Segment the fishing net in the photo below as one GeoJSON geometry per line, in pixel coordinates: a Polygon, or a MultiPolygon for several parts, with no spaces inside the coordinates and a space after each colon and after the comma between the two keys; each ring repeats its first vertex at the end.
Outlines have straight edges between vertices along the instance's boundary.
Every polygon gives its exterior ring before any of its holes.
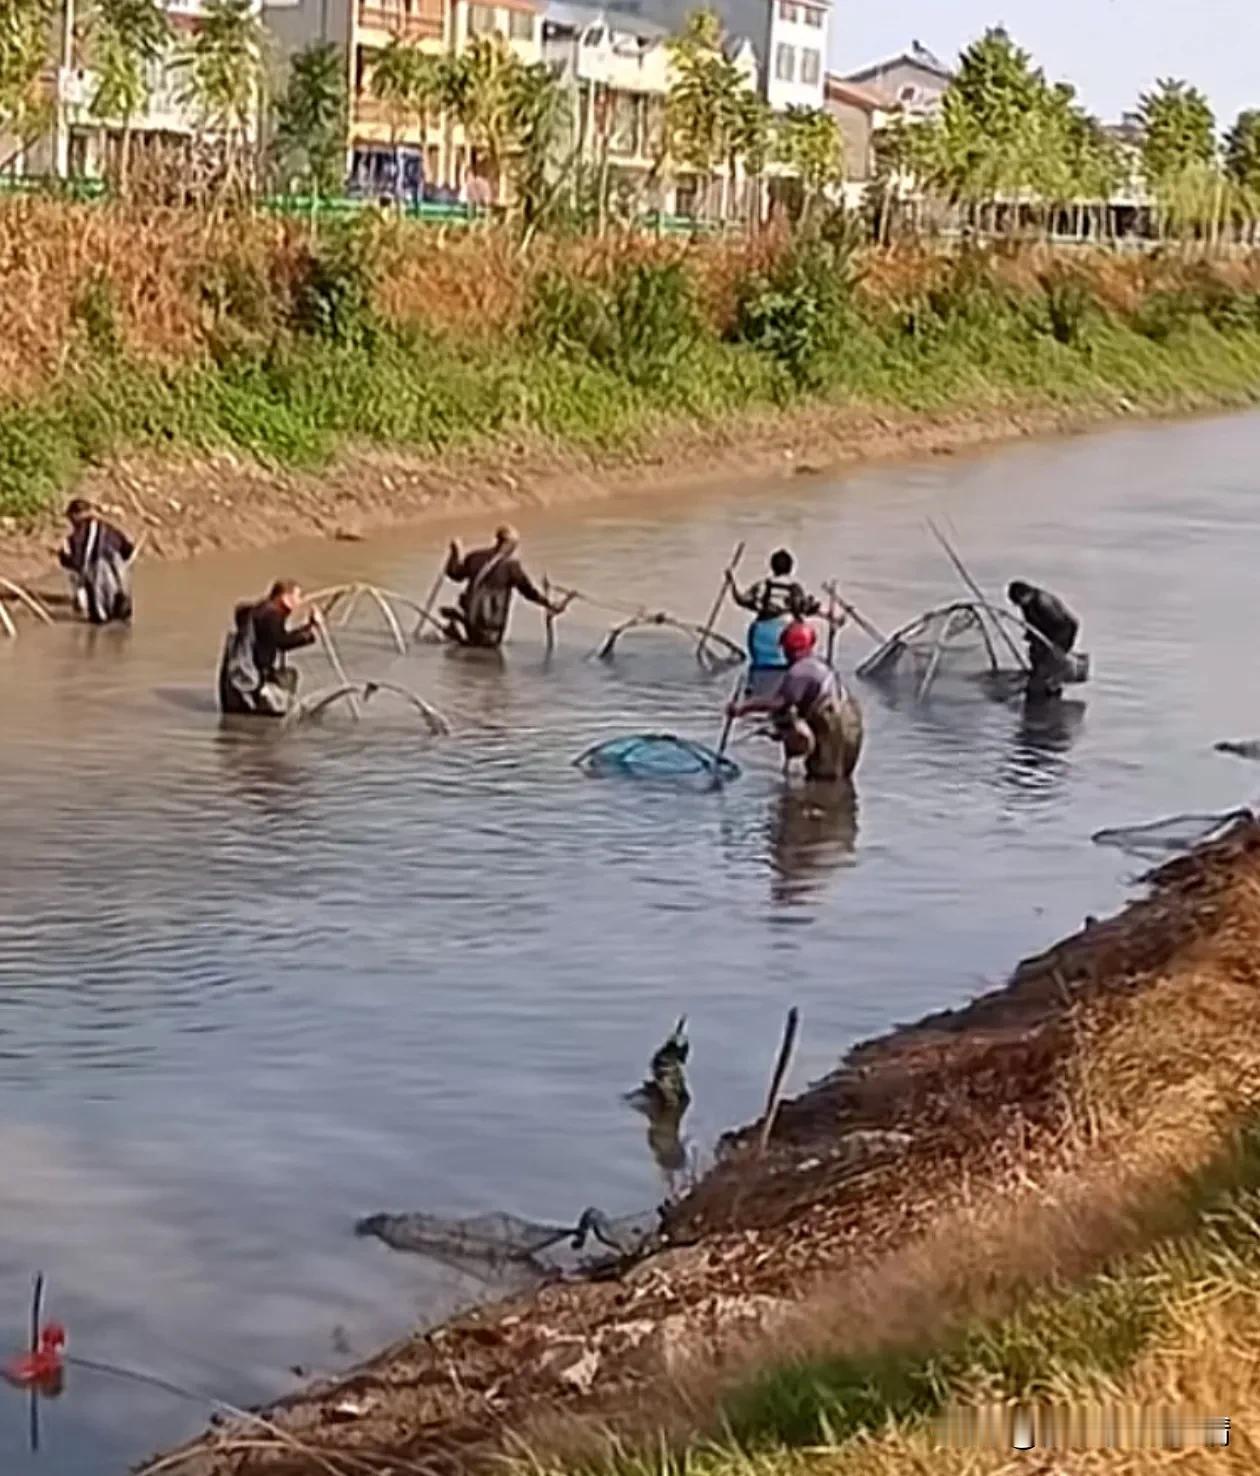
{"type": "Polygon", "coordinates": [[[862,678],[912,682],[922,696],[939,677],[971,679],[999,675],[1003,670],[1022,669],[1022,656],[988,608],[977,603],[960,602],[924,613],[889,637],[857,670],[862,678]]]}
{"type": "Polygon", "coordinates": [[[634,734],[604,741],[589,748],[573,762],[586,773],[599,776],[620,775],[664,779],[681,779],[697,777],[732,779],[738,776],[740,768],[734,761],[701,744],[670,734],[634,734]]]}
{"type": "Polygon", "coordinates": [[[493,1212],[458,1219],[422,1213],[376,1214],[357,1222],[356,1235],[376,1237],[395,1250],[420,1254],[485,1281],[528,1284],[562,1275],[589,1272],[639,1254],[652,1246],[660,1235],[661,1215],[655,1212],[611,1220],[596,1208],[587,1208],[574,1225],[565,1226],[531,1221],[505,1212],[493,1212]]]}
{"type": "Polygon", "coordinates": [[[1093,834],[1093,843],[1114,847],[1144,858],[1188,851],[1200,845],[1220,838],[1239,822],[1254,820],[1253,812],[1245,807],[1228,811],[1211,813],[1185,813],[1140,825],[1102,829],[1093,834]]]}

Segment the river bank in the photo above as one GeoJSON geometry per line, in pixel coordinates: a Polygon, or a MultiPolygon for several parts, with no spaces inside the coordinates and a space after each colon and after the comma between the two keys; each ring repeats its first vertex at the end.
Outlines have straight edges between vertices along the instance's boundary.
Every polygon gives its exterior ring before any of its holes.
{"type": "MultiPolygon", "coordinates": [[[[1246,407],[1260,401],[1260,366],[1254,386],[1194,388],[1140,400],[1124,394],[1079,404],[1030,403],[929,412],[816,405],[750,415],[734,422],[673,427],[636,451],[599,455],[514,441],[496,454],[462,453],[439,458],[370,448],[342,455],[318,473],[287,470],[241,456],[121,459],[89,471],[74,487],[143,541],[144,559],[182,560],[209,552],[259,548],[307,537],[352,541],[391,527],[586,502],[659,492],[674,498],[720,484],[828,476],[851,466],[962,453],[1032,437],[1079,434],[1142,418],[1170,418],[1246,407]]],[[[58,507],[30,521],[0,520],[0,574],[37,587],[50,576],[50,551],[65,534],[58,507]]]]}
{"type": "Polygon", "coordinates": [[[723,242],[541,241],[527,257],[497,232],[455,242],[374,220],[316,233],[274,220],[220,222],[37,206],[0,209],[0,330],[0,569],[28,580],[44,563],[60,507],[73,487],[148,534],[147,551],[169,558],[314,534],[349,536],[417,518],[548,503],[690,480],[831,468],[856,460],[938,451],[1095,424],[1126,415],[1162,415],[1254,404],[1260,394],[1260,275],[1257,260],[1207,264],[1169,256],[1128,261],[1101,254],[1064,261],[1039,248],[885,251],[815,234],[723,242]]]}
{"type": "MultiPolygon", "coordinates": [[[[1193,1228],[1226,1189],[1250,1188],[1231,1146],[1253,1110],[1260,1067],[1253,1026],[1260,954],[1260,824],[1240,822],[1225,837],[1151,873],[1146,896],[1020,965],[1003,988],[857,1048],[838,1071],[783,1107],[764,1155],[751,1129],[729,1136],[717,1166],[666,1218],[669,1246],[608,1280],[562,1284],[474,1312],[396,1345],[349,1373],[269,1408],[265,1425],[233,1423],[141,1469],[199,1476],[462,1470],[508,1456],[548,1469],[637,1446],[659,1452],[710,1437],[828,1448],[827,1459],[879,1471],[924,1448],[923,1422],[952,1390],[999,1401],[1046,1392],[1043,1362],[1056,1347],[1076,1372],[1078,1397],[1092,1376],[1113,1381],[1158,1352],[1164,1329],[1148,1307],[1139,1318],[1098,1303],[1090,1279],[1193,1228]],[[981,1335],[1037,1303],[1041,1319],[1018,1346],[981,1335]],[[909,1433],[880,1431],[890,1418],[919,1421],[909,1433]],[[868,1442],[893,1441],[891,1457],[879,1465],[868,1442]]],[[[1255,1453],[1256,1435],[1241,1429],[1234,1447],[1255,1453]]],[[[1166,1400],[1197,1392],[1174,1388],[1164,1362],[1166,1400]]]]}

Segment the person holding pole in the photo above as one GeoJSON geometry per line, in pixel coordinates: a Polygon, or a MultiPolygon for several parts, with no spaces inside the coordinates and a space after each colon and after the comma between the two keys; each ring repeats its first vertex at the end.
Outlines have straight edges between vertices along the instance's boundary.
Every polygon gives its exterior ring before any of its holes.
{"type": "Polygon", "coordinates": [[[218,675],[220,709],[224,714],[284,717],[295,705],[299,673],[287,665],[287,653],[313,644],[317,640],[322,617],[315,609],[303,624],[291,630],[287,622],[302,603],[302,590],[297,582],[288,578],[275,581],[264,600],[242,603],[235,608],[233,626],[226,637],[218,675]]]}
{"type": "Polygon", "coordinates": [[[754,618],[748,630],[748,647],[751,671],[783,670],[789,665],[780,643],[784,631],[793,620],[803,620],[820,612],[819,600],[807,594],[801,584],[792,578],[795,566],[794,556],[786,549],[780,548],[771,554],[769,576],[740,591],[731,580],[733,598],[740,607],[753,612],[754,618]]]}

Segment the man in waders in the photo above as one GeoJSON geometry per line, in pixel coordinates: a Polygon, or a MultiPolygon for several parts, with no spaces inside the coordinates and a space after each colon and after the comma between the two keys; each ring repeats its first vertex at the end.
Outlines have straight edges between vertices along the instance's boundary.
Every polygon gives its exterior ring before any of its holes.
{"type": "Polygon", "coordinates": [[[770,696],[732,703],[728,711],[733,718],[764,711],[772,716],[776,736],[782,744],[786,761],[802,757],[808,779],[828,781],[848,780],[856,766],[861,750],[863,733],[860,709],[850,696],[842,691],[834,671],[814,651],[817,633],[806,621],[793,621],[784,631],[780,642],[789,667],[770,696]]]}
{"type": "Polygon", "coordinates": [[[285,662],[287,653],[314,643],[321,618],[316,610],[303,625],[290,631],[287,621],[303,601],[300,586],[293,580],[278,580],[263,600],[239,604],[235,609],[233,627],[226,638],[218,676],[220,709],[224,714],[284,717],[296,704],[298,673],[285,662]]]}
{"type": "Polygon", "coordinates": [[[133,614],[130,562],[135,552],[135,545],[122,531],[102,518],[86,499],[76,498],[65,509],[71,532],[58,553],[58,561],[70,578],[72,597],[76,611],[98,626],[114,621],[128,622],[133,614]]]}
{"type": "Polygon", "coordinates": [[[565,609],[564,603],[554,603],[534,585],[516,556],[519,540],[515,530],[505,525],[497,528],[493,545],[463,553],[459,541],[452,541],[445,571],[446,578],[465,584],[456,606],[442,607],[448,637],[459,644],[485,648],[499,648],[505,635],[513,593],[558,615],[565,609]]]}
{"type": "Polygon", "coordinates": [[[805,591],[801,584],[791,578],[794,570],[794,557],[787,549],[775,550],[770,559],[770,576],[741,591],[730,578],[732,598],[737,605],[755,614],[747,636],[751,670],[786,669],[787,663],[779,640],[790,620],[802,620],[819,613],[820,603],[805,591]]]}
{"type": "Polygon", "coordinates": [[[1079,621],[1054,594],[1017,579],[1009,585],[1007,595],[1030,630],[1027,639],[1030,668],[1026,691],[1027,698],[1036,701],[1060,696],[1068,657],[1079,633],[1079,621]]]}

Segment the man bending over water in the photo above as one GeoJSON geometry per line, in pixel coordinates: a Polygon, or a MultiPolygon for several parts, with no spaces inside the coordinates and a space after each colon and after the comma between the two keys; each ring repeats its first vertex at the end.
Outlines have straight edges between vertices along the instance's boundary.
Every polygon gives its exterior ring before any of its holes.
{"type": "Polygon", "coordinates": [[[74,498],[65,511],[71,530],[58,555],[59,565],[69,573],[75,609],[96,625],[131,620],[133,608],[131,593],[130,562],[135,552],[135,544],[123,532],[100,516],[86,499],[74,498]]]}
{"type": "Polygon", "coordinates": [[[776,690],[768,696],[732,703],[728,711],[733,718],[759,712],[770,713],[786,759],[803,758],[808,779],[831,781],[848,780],[859,759],[863,736],[861,713],[853,699],[843,692],[834,671],[815,653],[816,633],[808,623],[796,620],[785,628],[780,642],[789,665],[776,690]]]}
{"type": "Polygon", "coordinates": [[[287,665],[286,653],[314,643],[321,617],[315,610],[301,627],[290,630],[287,621],[302,603],[302,591],[296,580],[276,580],[264,600],[239,604],[235,609],[233,627],[225,642],[218,678],[220,707],[227,714],[279,717],[286,715],[296,703],[298,672],[287,665]]]}
{"type": "Polygon", "coordinates": [[[1071,651],[1079,632],[1079,621],[1054,594],[1017,579],[1008,586],[1008,597],[1031,632],[1027,637],[1030,668],[1026,692],[1028,699],[1037,700],[1061,695],[1066,655],[1071,651]]]}
{"type": "Polygon", "coordinates": [[[459,644],[496,649],[504,639],[513,594],[518,593],[527,600],[556,614],[562,614],[563,604],[550,601],[532,582],[516,556],[519,543],[518,535],[510,526],[502,525],[496,531],[494,544],[464,554],[458,541],[452,541],[445,569],[446,578],[465,584],[456,606],[443,607],[447,635],[459,644]]]}

